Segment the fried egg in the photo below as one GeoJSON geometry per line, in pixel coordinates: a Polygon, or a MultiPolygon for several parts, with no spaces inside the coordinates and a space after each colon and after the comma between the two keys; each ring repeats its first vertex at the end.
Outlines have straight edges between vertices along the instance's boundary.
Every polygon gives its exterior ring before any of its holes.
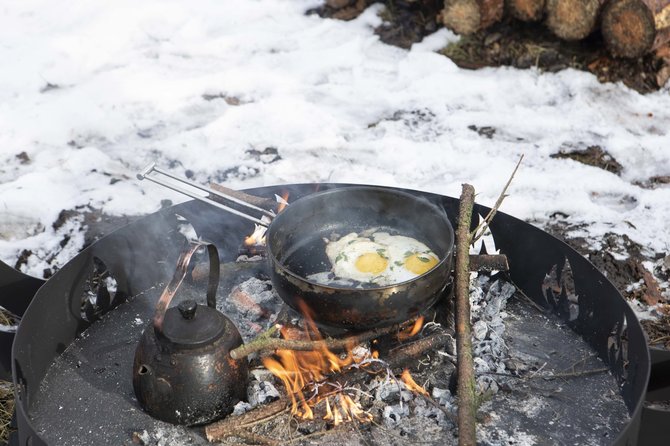
{"type": "Polygon", "coordinates": [[[326,253],[332,265],[332,271],[337,279],[348,279],[380,286],[385,286],[410,280],[427,272],[439,263],[439,257],[424,244],[413,238],[400,235],[393,235],[383,232],[376,232],[367,237],[352,232],[336,241],[326,241],[326,253]]]}

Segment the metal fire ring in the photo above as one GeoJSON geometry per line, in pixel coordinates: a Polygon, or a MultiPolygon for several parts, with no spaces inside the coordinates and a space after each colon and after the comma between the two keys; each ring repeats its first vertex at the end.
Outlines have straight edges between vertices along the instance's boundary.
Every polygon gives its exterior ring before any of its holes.
{"type": "MultiPolygon", "coordinates": [[[[42,393],[50,390],[41,388],[46,375],[52,365],[91,324],[105,324],[117,312],[122,311],[124,300],[170,279],[173,267],[170,260],[178,256],[183,238],[176,229],[176,214],[188,219],[200,236],[217,245],[224,261],[234,260],[240,238],[225,236],[250,233],[250,224],[242,219],[233,218],[217,209],[192,200],[147,216],[106,236],[77,255],[39,289],[24,315],[14,341],[12,353],[12,373],[16,391],[16,419],[18,430],[9,444],[40,446],[48,444],[36,429],[31,413],[32,405],[42,393]],[[116,281],[114,293],[99,287],[94,304],[82,307],[82,295],[89,293],[87,279],[96,268],[110,270],[116,281]]],[[[509,257],[511,279],[523,292],[537,303],[567,317],[570,309],[559,293],[551,304],[542,289],[543,280],[552,268],[560,271],[569,263],[579,301],[579,315],[570,325],[599,355],[619,382],[620,391],[630,414],[630,422],[611,440],[613,445],[637,445],[642,409],[650,373],[649,352],[642,329],[633,312],[613,285],[587,260],[563,242],[535,227],[499,211],[490,226],[497,247],[509,257]]],[[[133,395],[124,393],[130,378],[129,373],[120,372],[115,379],[97,383],[100,394],[89,397],[99,399],[98,404],[114,404],[114,398],[131,400],[133,395]]],[[[338,184],[298,184],[252,189],[251,194],[270,197],[288,189],[293,200],[318,190],[351,186],[338,184]]],[[[458,199],[433,194],[407,190],[407,192],[424,197],[443,207],[455,226],[458,212],[458,199]]],[[[477,204],[473,212],[486,215],[490,209],[477,204]]],[[[89,444],[100,444],[95,440],[105,433],[93,432],[89,444]]],[[[111,352],[101,349],[95,353],[102,359],[111,352]]],[[[91,367],[90,373],[95,373],[95,364],[82,363],[81,368],[91,367]]],[[[118,343],[126,342],[121,334],[118,343]]],[[[82,412],[81,417],[91,416],[82,412]]]]}

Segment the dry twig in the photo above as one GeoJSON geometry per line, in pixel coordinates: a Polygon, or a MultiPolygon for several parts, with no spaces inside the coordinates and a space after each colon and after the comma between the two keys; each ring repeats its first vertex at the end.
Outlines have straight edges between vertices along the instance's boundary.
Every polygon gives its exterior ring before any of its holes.
{"type": "Polygon", "coordinates": [[[470,236],[471,240],[469,244],[473,244],[483,236],[490,223],[504,200],[508,196],[506,193],[522,161],[524,157],[522,153],[511,175],[494,205],[489,212],[483,221],[479,223],[477,227],[471,232],[470,236]]]}
{"type": "Polygon", "coordinates": [[[414,323],[414,319],[402,324],[379,328],[368,331],[358,334],[339,339],[303,340],[289,340],[270,337],[278,330],[271,329],[260,335],[252,341],[235,349],[230,352],[230,356],[234,359],[238,359],[249,355],[255,352],[266,351],[273,351],[278,349],[300,351],[314,351],[326,348],[331,351],[340,351],[345,349],[397,331],[403,327],[414,323]],[[274,332],[267,334],[271,330],[274,332]]]}

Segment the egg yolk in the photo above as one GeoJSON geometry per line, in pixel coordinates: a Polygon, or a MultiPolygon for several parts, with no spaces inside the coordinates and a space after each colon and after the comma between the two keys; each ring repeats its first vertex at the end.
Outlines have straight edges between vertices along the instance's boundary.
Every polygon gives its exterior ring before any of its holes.
{"type": "Polygon", "coordinates": [[[414,253],[406,258],[405,263],[405,268],[415,274],[420,275],[425,273],[434,267],[438,262],[434,257],[422,254],[414,253]]]}
{"type": "Polygon", "coordinates": [[[379,254],[375,252],[376,253],[367,253],[363,254],[357,258],[355,262],[355,266],[357,270],[364,273],[379,274],[387,268],[388,264],[388,260],[384,258],[379,254]]]}

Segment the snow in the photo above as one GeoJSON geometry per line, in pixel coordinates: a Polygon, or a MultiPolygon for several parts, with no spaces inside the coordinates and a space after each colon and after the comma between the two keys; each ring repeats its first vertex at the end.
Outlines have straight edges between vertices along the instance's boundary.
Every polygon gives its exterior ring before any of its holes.
{"type": "Polygon", "coordinates": [[[135,173],[151,161],[181,176],[190,169],[196,182],[218,181],[235,188],[298,182],[350,182],[398,186],[457,196],[464,181],[475,185],[480,203],[492,206],[521,154],[526,155],[502,211],[541,224],[557,211],[567,214],[569,223],[585,223],[586,237],[594,243],[607,231],[626,235],[652,252],[667,252],[670,242],[667,220],[670,215],[670,186],[645,189],[634,183],[670,173],[670,96],[667,89],[643,96],[619,84],[601,84],[590,74],[567,69],[555,74],[508,68],[462,70],[436,51],[458,38],[443,28],[406,51],[381,43],[372,30],[381,23],[381,5],[372,5],[358,18],[347,23],[303,14],[319,0],[195,1],[104,2],[31,0],[4,3],[0,9],[0,58],[5,62],[0,73],[0,259],[14,266],[24,248],[38,253],[21,269],[39,277],[45,268],[65,264],[85,243],[72,222],[56,230],[52,226],[61,210],[91,205],[113,215],[150,213],[159,209],[162,198],[180,202],[187,198],[135,178],[135,173]],[[620,176],[570,160],[549,158],[560,150],[581,149],[598,144],[624,166],[620,176]],[[246,152],[275,147],[282,159],[268,164],[246,152]],[[490,138],[468,127],[494,127],[490,138]],[[60,244],[64,231],[73,236],[64,248],[60,244]]]}

